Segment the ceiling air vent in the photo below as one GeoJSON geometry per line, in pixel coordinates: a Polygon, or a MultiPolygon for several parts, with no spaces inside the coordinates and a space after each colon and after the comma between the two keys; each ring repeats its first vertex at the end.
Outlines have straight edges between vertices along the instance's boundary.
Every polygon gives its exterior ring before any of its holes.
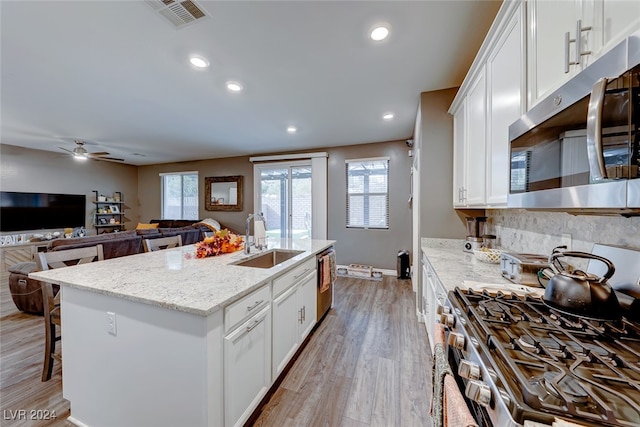
{"type": "Polygon", "coordinates": [[[175,1],[177,0],[145,0],[145,2],[161,15],[177,29],[179,29],[189,25],[208,16],[204,11],[205,10],[193,0],[175,1]]]}

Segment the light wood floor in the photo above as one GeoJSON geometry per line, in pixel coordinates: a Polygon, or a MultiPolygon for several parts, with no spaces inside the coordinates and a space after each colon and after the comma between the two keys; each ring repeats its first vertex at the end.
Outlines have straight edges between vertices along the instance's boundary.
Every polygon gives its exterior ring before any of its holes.
{"type": "Polygon", "coordinates": [[[11,298],[7,278],[3,276],[0,291],[0,426],[25,426],[73,426],[66,419],[69,414],[69,402],[62,398],[61,367],[59,362],[55,360],[52,378],[46,382],[41,381],[44,352],[44,317],[22,313],[16,308],[11,298]],[[47,420],[36,419],[47,413],[55,413],[56,418],[47,420]]]}
{"type": "MultiPolygon", "coordinates": [[[[424,326],[416,321],[413,295],[410,282],[385,276],[383,282],[341,278],[337,281],[335,306],[318,327],[279,385],[261,409],[257,411],[250,424],[261,427],[272,426],[432,426],[428,413],[431,385],[431,357],[424,326]]],[[[62,398],[60,363],[55,363],[52,379],[45,383],[41,382],[44,335],[43,317],[23,314],[13,305],[6,280],[2,280],[0,297],[0,426],[43,426],[68,427],[69,402],[62,398]],[[57,419],[48,421],[14,420],[18,410],[25,410],[28,419],[31,410],[55,410],[57,419]]]]}
{"type": "Polygon", "coordinates": [[[424,325],[416,322],[414,298],[410,281],[401,281],[385,275],[382,282],[354,279],[337,278],[334,307],[320,325],[279,386],[270,398],[253,424],[260,427],[273,426],[432,426],[428,412],[431,393],[431,357],[424,325]]]}

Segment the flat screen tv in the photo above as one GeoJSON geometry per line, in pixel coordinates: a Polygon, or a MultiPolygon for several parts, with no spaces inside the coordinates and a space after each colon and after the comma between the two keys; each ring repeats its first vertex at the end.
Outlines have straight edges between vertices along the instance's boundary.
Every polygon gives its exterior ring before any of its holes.
{"type": "Polygon", "coordinates": [[[86,195],[38,193],[31,193],[0,191],[0,231],[4,232],[49,229],[71,228],[85,226],[86,210],[86,195]]]}

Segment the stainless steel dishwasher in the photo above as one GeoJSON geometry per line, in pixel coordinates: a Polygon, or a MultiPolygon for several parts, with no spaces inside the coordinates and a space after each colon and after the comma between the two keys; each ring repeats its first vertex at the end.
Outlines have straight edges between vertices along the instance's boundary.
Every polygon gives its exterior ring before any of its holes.
{"type": "Polygon", "coordinates": [[[332,305],[333,295],[333,290],[336,274],[335,252],[333,246],[316,255],[317,263],[317,319],[318,321],[328,312],[332,305]]]}

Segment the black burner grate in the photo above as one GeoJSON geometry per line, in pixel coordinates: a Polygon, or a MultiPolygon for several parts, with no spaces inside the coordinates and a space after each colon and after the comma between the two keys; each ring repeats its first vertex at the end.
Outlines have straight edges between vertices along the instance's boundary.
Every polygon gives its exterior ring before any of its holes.
{"type": "Polygon", "coordinates": [[[512,405],[516,422],[522,422],[537,411],[560,416],[593,425],[640,426],[640,324],[623,319],[618,321],[602,321],[571,316],[549,308],[540,299],[457,289],[450,297],[452,305],[465,317],[467,329],[484,346],[485,356],[491,353],[491,363],[516,404],[512,405]]]}

